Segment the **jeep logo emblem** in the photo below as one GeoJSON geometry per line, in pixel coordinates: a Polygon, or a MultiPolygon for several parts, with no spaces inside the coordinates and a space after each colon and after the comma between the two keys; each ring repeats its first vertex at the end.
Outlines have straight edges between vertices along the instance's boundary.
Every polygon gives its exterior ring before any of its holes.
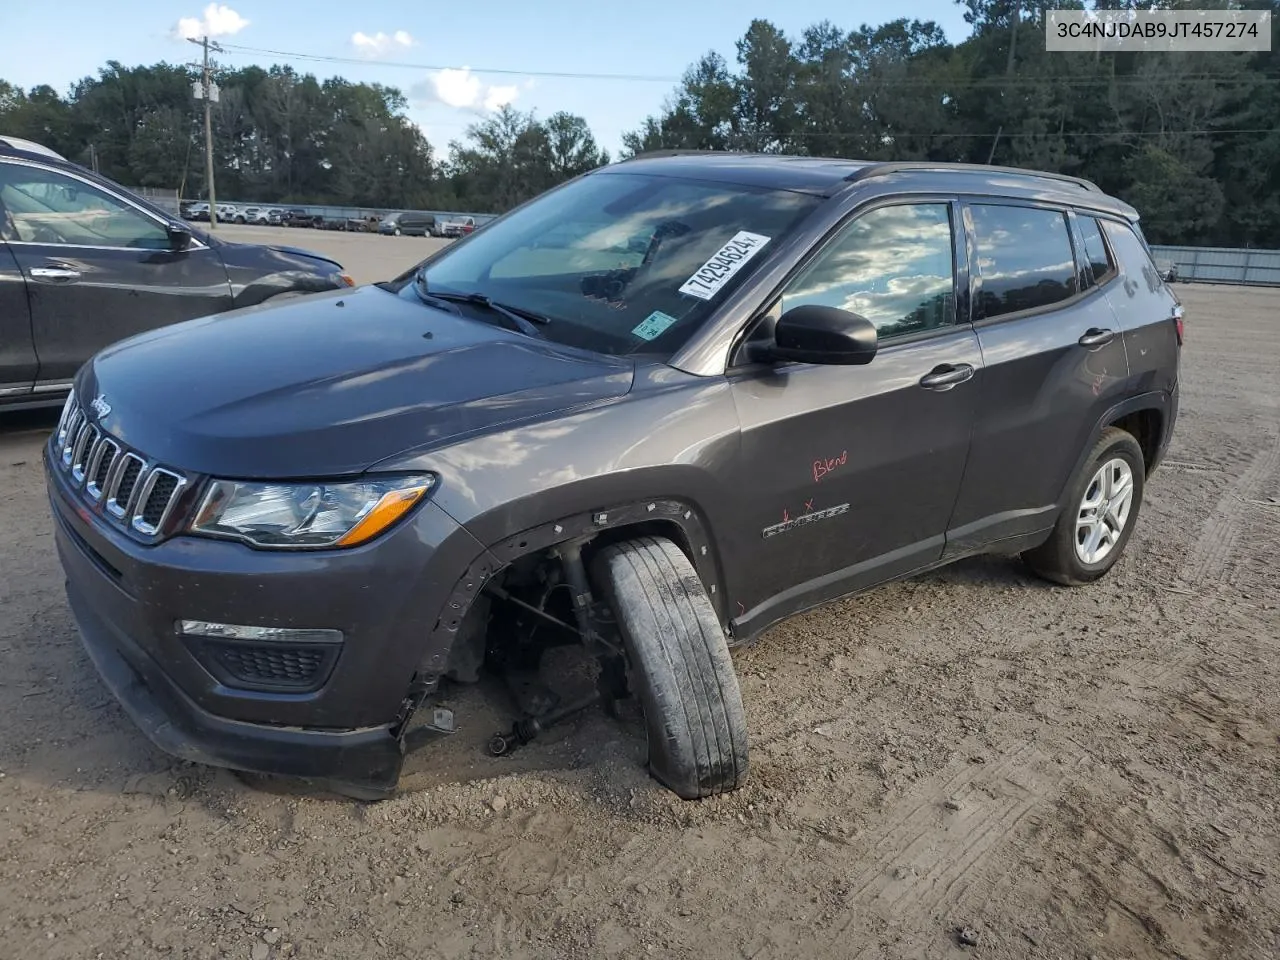
{"type": "Polygon", "coordinates": [[[104,395],[99,394],[89,405],[100,420],[109,415],[111,411],[111,407],[106,400],[104,395]]]}

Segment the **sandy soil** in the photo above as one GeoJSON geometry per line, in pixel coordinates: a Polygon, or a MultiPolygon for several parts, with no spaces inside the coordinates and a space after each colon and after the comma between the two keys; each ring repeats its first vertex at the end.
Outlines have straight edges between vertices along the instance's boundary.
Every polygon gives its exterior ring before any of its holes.
{"type": "Polygon", "coordinates": [[[750,786],[730,798],[683,804],[650,783],[639,764],[643,744],[635,729],[589,715],[506,761],[485,760],[477,747],[499,720],[481,691],[459,705],[466,727],[454,740],[412,756],[402,796],[367,806],[169,760],[138,734],[101,685],[80,648],[64,601],[39,467],[39,447],[53,417],[7,418],[1,431],[0,570],[0,956],[18,958],[539,957],[862,958],[1256,958],[1280,956],[1280,565],[1280,291],[1180,286],[1189,311],[1183,410],[1171,459],[1154,477],[1128,554],[1104,582],[1076,591],[1045,586],[1006,558],[974,560],[791,620],[737,656],[753,743],[750,786]]]}

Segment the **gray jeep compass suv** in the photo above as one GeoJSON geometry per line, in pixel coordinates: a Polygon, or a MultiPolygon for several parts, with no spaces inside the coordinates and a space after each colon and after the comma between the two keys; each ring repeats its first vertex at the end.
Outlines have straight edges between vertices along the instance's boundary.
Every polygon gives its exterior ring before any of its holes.
{"type": "Polygon", "coordinates": [[[194,761],[313,779],[351,796],[382,797],[396,786],[407,742],[454,729],[447,687],[497,670],[522,691],[513,726],[490,744],[500,754],[592,701],[641,708],[652,775],[685,798],[735,789],[747,777],[747,725],[729,651],[790,614],[978,552],[1021,554],[1033,570],[1060,584],[1088,584],[1116,564],[1137,522],[1146,480],[1166,449],[1176,417],[1182,311],[1152,261],[1132,208],[1082,179],[1002,168],[721,154],[676,154],[617,162],[549,192],[386,283],[178,324],[110,346],[85,365],[44,456],[71,607],[92,660],[137,722],[161,748],[194,761]],[[581,643],[599,662],[596,696],[575,698],[533,683],[543,649],[581,643]]]}

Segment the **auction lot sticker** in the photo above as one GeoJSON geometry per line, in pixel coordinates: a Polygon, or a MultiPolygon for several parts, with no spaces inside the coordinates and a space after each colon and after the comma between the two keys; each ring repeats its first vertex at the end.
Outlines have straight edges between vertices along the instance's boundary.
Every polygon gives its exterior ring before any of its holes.
{"type": "Polygon", "coordinates": [[[679,288],[679,292],[708,301],[753,257],[770,241],[769,237],[741,230],[709,259],[679,288]]]}

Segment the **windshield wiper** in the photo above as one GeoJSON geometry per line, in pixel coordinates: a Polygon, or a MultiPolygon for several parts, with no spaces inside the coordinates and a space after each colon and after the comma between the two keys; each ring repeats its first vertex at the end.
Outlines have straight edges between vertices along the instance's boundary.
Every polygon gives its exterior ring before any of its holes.
{"type": "Polygon", "coordinates": [[[464,293],[445,291],[428,290],[425,274],[420,274],[417,280],[417,287],[422,297],[452,303],[465,303],[483,307],[507,319],[513,329],[531,336],[540,338],[544,336],[535,324],[545,325],[550,323],[550,318],[531,310],[515,307],[494,301],[486,295],[478,292],[464,293]]]}

